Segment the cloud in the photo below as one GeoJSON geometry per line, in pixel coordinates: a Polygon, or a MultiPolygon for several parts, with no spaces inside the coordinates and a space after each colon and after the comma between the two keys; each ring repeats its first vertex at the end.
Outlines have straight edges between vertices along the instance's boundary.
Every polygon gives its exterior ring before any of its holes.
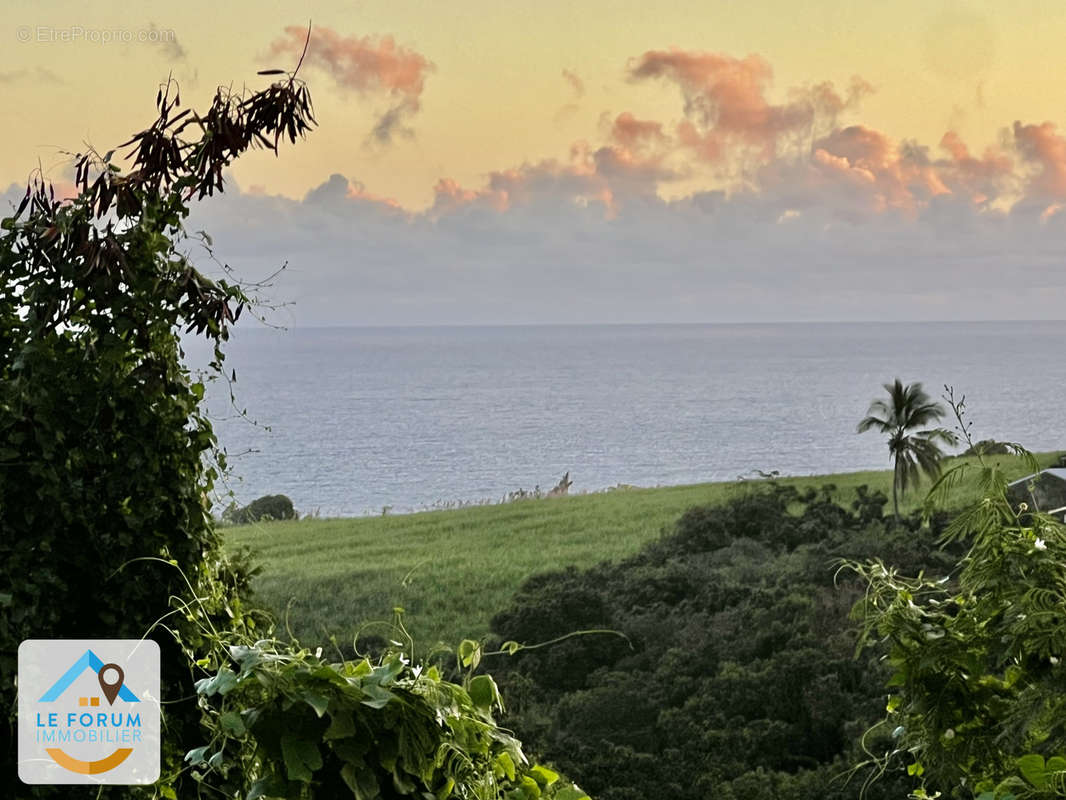
{"type": "MultiPolygon", "coordinates": [[[[419,111],[426,78],[435,67],[426,57],[414,50],[398,45],[391,36],[373,37],[343,36],[331,28],[316,25],[313,30],[304,63],[324,71],[332,77],[338,87],[365,96],[386,96],[391,104],[372,128],[372,137],[380,143],[389,143],[397,136],[411,136],[414,132],[407,125],[408,120],[419,111]]],[[[283,55],[293,58],[293,66],[303,51],[307,32],[304,27],[287,26],[283,35],[270,45],[269,54],[275,57],[283,55]]]]}
{"type": "Polygon", "coordinates": [[[1058,133],[1054,124],[1050,122],[1039,124],[1026,124],[1016,121],[1013,126],[1013,135],[1021,155],[1035,170],[1028,176],[1025,192],[1028,199],[1035,202],[1046,201],[1053,201],[1066,198],[1066,140],[1058,133]]]}
{"type": "Polygon", "coordinates": [[[576,97],[580,98],[585,95],[585,86],[583,80],[574,72],[568,69],[563,69],[561,75],[569,83],[573,90],[576,97]]]}
{"type": "MultiPolygon", "coordinates": [[[[499,166],[473,182],[440,176],[427,209],[405,209],[385,192],[335,171],[299,199],[278,196],[259,186],[243,191],[234,183],[223,196],[197,206],[187,227],[211,232],[219,256],[253,281],[289,261],[273,300],[292,301],[296,324],[452,324],[900,319],[1061,318],[1066,298],[1066,138],[1051,122],[1014,122],[988,147],[972,146],[954,129],[929,143],[897,138],[850,118],[870,86],[858,79],[842,90],[823,83],[772,93],[770,64],[759,56],[733,57],[676,51],[650,51],[628,65],[633,80],[665,82],[671,94],[680,89],[679,117],[659,119],[624,111],[602,116],[600,126],[556,156],[499,166]]],[[[420,98],[424,71],[362,69],[327,47],[324,51],[351,91],[420,98]]]]}
{"type": "Polygon", "coordinates": [[[150,23],[149,30],[153,35],[150,41],[156,42],[160,50],[169,61],[185,61],[187,56],[186,51],[177,38],[175,32],[171,29],[161,29],[154,23],[150,23]]]}
{"type": "Polygon", "coordinates": [[[545,159],[491,172],[473,188],[444,177],[435,185],[435,202],[423,211],[404,210],[356,181],[335,174],[300,201],[246,194],[225,197],[228,209],[211,211],[210,228],[220,249],[238,267],[286,254],[292,266],[279,299],[295,301],[293,322],[300,323],[410,324],[731,321],[897,319],[1061,318],[1066,282],[1059,255],[1066,247],[1066,144],[1051,124],[1016,124],[1002,143],[976,153],[952,130],[932,148],[857,124],[836,127],[812,139],[806,150],[769,159],[738,184],[664,200],[656,189],[680,176],[671,160],[687,150],[663,123],[622,112],[605,124],[601,143],[576,141],[566,159],[545,159]]]}
{"type": "Polygon", "coordinates": [[[662,142],[666,140],[663,130],[662,123],[652,120],[639,120],[631,112],[623,112],[616,117],[612,126],[611,135],[615,142],[629,149],[639,148],[648,142],[662,142]]]}
{"type": "Polygon", "coordinates": [[[678,126],[678,135],[682,143],[705,161],[720,164],[744,154],[763,162],[776,158],[784,145],[803,141],[825,127],[834,124],[842,112],[857,105],[861,98],[872,90],[871,84],[856,77],[843,95],[830,82],[792,89],[785,101],[776,103],[767,98],[774,74],[771,66],[762,56],[755,54],[740,58],[718,53],[685,51],[677,48],[666,51],[649,51],[630,62],[627,72],[630,81],[660,80],[675,84],[680,88],[684,102],[684,119],[678,126]]]}
{"type": "Polygon", "coordinates": [[[40,66],[33,69],[24,68],[10,71],[0,71],[0,84],[9,84],[7,85],[32,83],[43,84],[65,84],[65,80],[52,70],[40,66]]]}

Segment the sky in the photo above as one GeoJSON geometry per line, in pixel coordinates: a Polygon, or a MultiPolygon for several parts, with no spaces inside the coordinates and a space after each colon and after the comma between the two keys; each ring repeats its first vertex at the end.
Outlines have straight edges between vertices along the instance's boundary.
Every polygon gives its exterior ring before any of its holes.
{"type": "Polygon", "coordinates": [[[252,282],[286,266],[267,291],[278,324],[459,324],[889,320],[1062,319],[1066,288],[1066,5],[1057,0],[859,3],[848,0],[669,0],[659,3],[600,0],[241,2],[125,3],[6,0],[0,28],[5,57],[0,67],[0,184],[9,203],[38,167],[62,189],[70,184],[69,152],[111,148],[152,120],[156,88],[170,75],[179,83],[186,106],[205,107],[217,85],[262,87],[258,69],[295,67],[309,22],[313,32],[301,74],[313,92],[319,126],[307,139],[274,155],[252,152],[232,167],[226,193],[197,207],[189,224],[214,236],[216,255],[252,282]]]}

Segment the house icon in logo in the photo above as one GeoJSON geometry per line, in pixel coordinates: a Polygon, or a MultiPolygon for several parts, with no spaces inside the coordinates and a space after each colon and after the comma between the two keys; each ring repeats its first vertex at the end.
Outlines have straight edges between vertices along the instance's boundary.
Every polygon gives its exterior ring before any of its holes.
{"type": "MultiPolygon", "coordinates": [[[[39,702],[52,702],[57,700],[85,670],[89,669],[103,681],[101,674],[105,666],[104,662],[89,648],[41,697],[39,702]]],[[[127,702],[140,702],[137,697],[123,682],[120,684],[117,697],[127,702]]]]}

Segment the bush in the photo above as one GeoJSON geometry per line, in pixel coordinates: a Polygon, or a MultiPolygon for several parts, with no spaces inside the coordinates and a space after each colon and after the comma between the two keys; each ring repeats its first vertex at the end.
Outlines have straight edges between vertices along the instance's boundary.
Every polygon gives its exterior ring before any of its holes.
{"type": "Polygon", "coordinates": [[[226,511],[223,515],[224,520],[237,524],[246,524],[255,522],[275,520],[291,520],[299,518],[291,500],[283,494],[263,496],[253,501],[245,507],[226,511]]]}
{"type": "MultiPolygon", "coordinates": [[[[882,713],[886,670],[873,654],[854,659],[857,635],[848,613],[863,591],[859,580],[834,577],[834,561],[873,553],[896,559],[907,568],[954,562],[931,554],[935,534],[913,517],[898,522],[884,517],[885,495],[860,490],[850,509],[837,503],[831,487],[809,492],[767,482],[721,506],[691,509],[665,535],[628,560],[581,571],[574,569],[533,577],[518,592],[511,607],[496,615],[491,626],[501,641],[541,642],[583,628],[613,628],[629,637],[580,635],[550,647],[522,650],[504,664],[492,664],[502,689],[512,700],[512,714],[504,720],[525,742],[558,765],[599,800],[669,797],[680,800],[730,796],[747,800],[839,800],[858,797],[863,777],[847,782],[849,766],[862,758],[860,735],[882,713]]],[[[870,799],[905,796],[896,780],[884,780],[866,795],[870,799]]],[[[887,737],[871,736],[865,744],[873,749],[891,747],[887,737]]]]}
{"type": "Polygon", "coordinates": [[[949,489],[967,468],[979,470],[983,498],[953,519],[943,538],[956,543],[962,553],[950,570],[951,580],[911,571],[911,578],[875,559],[851,565],[868,583],[860,610],[866,620],[862,643],[868,652],[880,656],[893,672],[882,729],[895,731],[896,745],[881,759],[883,769],[914,775],[911,798],[977,797],[988,800],[1061,798],[1066,765],[1066,694],[1062,693],[1066,671],[1066,624],[1062,611],[1062,590],[1066,583],[1066,525],[1039,513],[1019,513],[1008,499],[1006,478],[994,463],[982,461],[977,468],[965,463],[944,477],[949,489]]]}

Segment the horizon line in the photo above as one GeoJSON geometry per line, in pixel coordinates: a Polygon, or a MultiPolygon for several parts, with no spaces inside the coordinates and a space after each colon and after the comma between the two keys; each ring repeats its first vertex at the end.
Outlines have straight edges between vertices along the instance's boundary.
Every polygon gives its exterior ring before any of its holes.
{"type": "MultiPolygon", "coordinates": [[[[989,319],[941,320],[933,319],[911,320],[796,320],[762,321],[756,320],[719,322],[697,321],[673,322],[652,321],[634,322],[483,322],[461,323],[448,322],[432,323],[313,323],[263,324],[255,328],[244,328],[243,330],[339,329],[435,329],[446,328],[465,329],[488,328],[565,328],[652,327],[726,327],[751,326],[851,325],[950,325],[1033,324],[1066,323],[1066,318],[1024,319],[1012,318],[1008,319],[989,319]]],[[[231,328],[234,333],[238,328],[231,328]]]]}

